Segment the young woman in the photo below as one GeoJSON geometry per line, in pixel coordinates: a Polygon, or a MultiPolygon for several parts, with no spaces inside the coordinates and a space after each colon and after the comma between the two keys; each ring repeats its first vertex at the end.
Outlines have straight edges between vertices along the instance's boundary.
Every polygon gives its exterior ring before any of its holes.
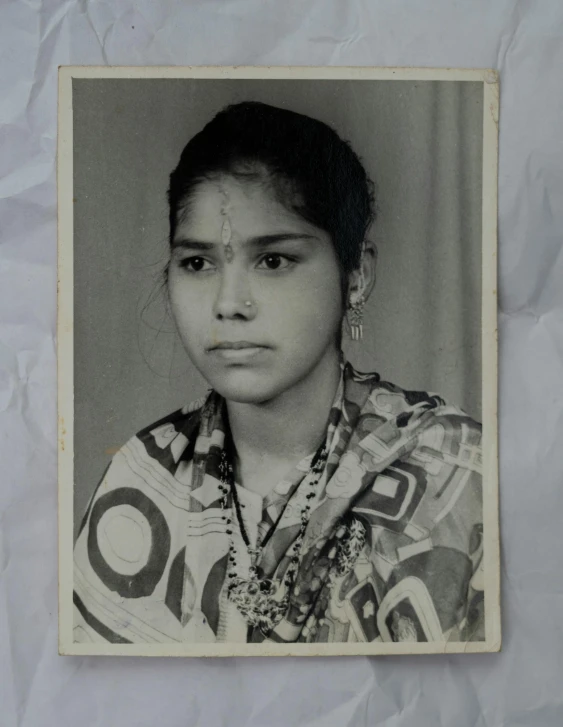
{"type": "Polygon", "coordinates": [[[361,338],[363,306],[374,284],[375,248],[365,237],[374,216],[371,185],[355,153],[326,124],[287,110],[250,102],[227,107],[188,143],[170,179],[170,258],[166,273],[170,305],[186,352],[212,388],[207,397],[144,429],[117,453],[88,507],[75,550],[75,640],[118,642],[327,642],[483,640],[481,454],[479,424],[435,395],[402,390],[372,374],[359,373],[343,359],[340,343],[345,319],[354,338],[361,338]]]}

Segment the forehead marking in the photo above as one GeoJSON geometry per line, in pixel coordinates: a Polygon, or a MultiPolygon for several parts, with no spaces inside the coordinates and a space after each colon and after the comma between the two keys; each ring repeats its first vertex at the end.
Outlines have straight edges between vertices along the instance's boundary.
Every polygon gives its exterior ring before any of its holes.
{"type": "Polygon", "coordinates": [[[230,220],[228,216],[230,209],[230,200],[226,189],[222,186],[220,186],[220,192],[222,199],[220,210],[221,216],[224,218],[221,230],[221,239],[224,249],[227,262],[231,262],[234,256],[234,252],[231,244],[232,234],[232,229],[230,220]]]}
{"type": "Polygon", "coordinates": [[[221,202],[220,213],[224,216],[228,214],[231,206],[231,202],[228,191],[223,184],[219,184],[219,193],[221,197],[221,202]]]}
{"type": "Polygon", "coordinates": [[[228,216],[223,222],[221,233],[221,239],[224,246],[230,245],[232,232],[230,221],[228,216]]]}

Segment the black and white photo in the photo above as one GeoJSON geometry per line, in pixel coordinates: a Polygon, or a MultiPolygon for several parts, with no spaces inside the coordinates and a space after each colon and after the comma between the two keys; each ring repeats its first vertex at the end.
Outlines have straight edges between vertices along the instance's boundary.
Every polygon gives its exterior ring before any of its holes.
{"type": "Polygon", "coordinates": [[[67,67],[60,70],[59,127],[59,335],[60,651],[66,654],[205,655],[390,654],[496,650],[500,649],[496,400],[496,196],[498,85],[494,72],[408,69],[311,68],[103,69],[67,67]]]}

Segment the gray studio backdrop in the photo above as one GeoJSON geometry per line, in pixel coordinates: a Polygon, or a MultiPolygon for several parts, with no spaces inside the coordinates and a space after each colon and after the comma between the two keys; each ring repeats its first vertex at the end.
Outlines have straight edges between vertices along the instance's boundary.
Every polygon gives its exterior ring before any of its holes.
{"type": "Polygon", "coordinates": [[[386,379],[406,388],[436,391],[480,420],[481,410],[481,222],[482,84],[465,82],[185,80],[74,80],[73,92],[74,126],[75,425],[75,524],[79,519],[113,452],[135,432],[204,392],[205,386],[184,354],[166,309],[161,276],[167,253],[167,179],[188,139],[226,104],[251,99],[287,107],[330,123],[355,148],[378,187],[379,218],[371,235],[379,245],[378,281],[367,310],[363,342],[345,345],[349,357],[360,370],[377,370],[386,379]]]}

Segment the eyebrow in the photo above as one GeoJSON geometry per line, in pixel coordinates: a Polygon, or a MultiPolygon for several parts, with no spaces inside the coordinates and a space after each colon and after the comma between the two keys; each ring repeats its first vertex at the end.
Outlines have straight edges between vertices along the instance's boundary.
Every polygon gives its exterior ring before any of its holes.
{"type": "MultiPolygon", "coordinates": [[[[243,243],[244,246],[259,248],[265,248],[269,246],[285,242],[299,240],[319,240],[316,236],[303,233],[280,233],[275,234],[260,236],[250,238],[243,243]]],[[[222,242],[210,243],[188,238],[181,238],[173,241],[172,246],[173,249],[181,248],[202,251],[208,251],[213,249],[222,247],[222,242]]]]}

